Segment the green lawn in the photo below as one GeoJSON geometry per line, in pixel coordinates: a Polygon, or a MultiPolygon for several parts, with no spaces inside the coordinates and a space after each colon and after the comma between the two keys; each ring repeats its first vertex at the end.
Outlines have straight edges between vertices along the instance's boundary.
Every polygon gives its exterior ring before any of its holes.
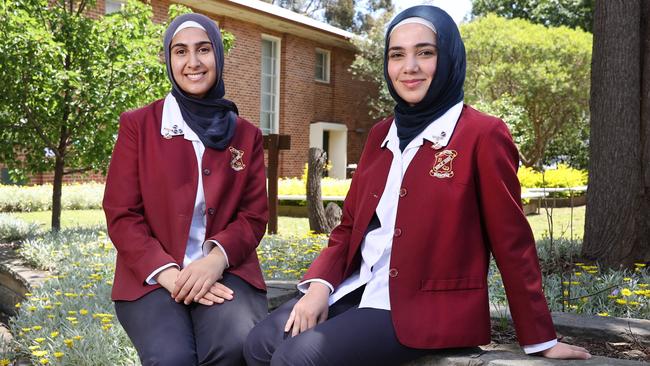
{"type": "MultiPolygon", "coordinates": [[[[105,225],[105,218],[102,210],[66,210],[62,212],[62,226],[66,227],[100,225],[105,225]]],[[[552,210],[554,238],[564,237],[565,238],[570,238],[571,229],[569,224],[571,220],[571,208],[556,208],[552,210]]],[[[308,218],[279,217],[278,226],[280,234],[294,234],[301,235],[307,233],[309,229],[308,218]]],[[[549,228],[546,210],[540,208],[540,213],[536,215],[529,215],[528,219],[537,240],[548,236],[549,228]]],[[[41,211],[39,212],[31,212],[15,213],[12,215],[29,222],[34,222],[40,225],[45,229],[50,229],[51,211],[41,211]]],[[[573,209],[573,237],[579,239],[583,237],[584,225],[585,206],[580,206],[573,209]]]]}

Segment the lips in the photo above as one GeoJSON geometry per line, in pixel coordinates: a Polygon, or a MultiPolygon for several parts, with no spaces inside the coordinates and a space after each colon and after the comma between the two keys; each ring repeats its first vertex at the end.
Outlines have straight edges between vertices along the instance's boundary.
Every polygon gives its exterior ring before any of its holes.
{"type": "Polygon", "coordinates": [[[201,79],[207,73],[205,72],[199,72],[201,73],[197,73],[185,74],[185,75],[189,80],[193,81],[197,81],[201,79]]]}
{"type": "Polygon", "coordinates": [[[411,89],[417,88],[419,86],[424,82],[424,79],[411,79],[409,80],[401,80],[400,82],[408,88],[411,89]]]}

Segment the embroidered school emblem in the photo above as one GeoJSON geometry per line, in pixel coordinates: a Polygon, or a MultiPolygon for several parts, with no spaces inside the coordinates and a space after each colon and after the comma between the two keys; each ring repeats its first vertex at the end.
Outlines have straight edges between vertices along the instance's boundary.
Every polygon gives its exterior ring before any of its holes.
{"type": "Polygon", "coordinates": [[[229,151],[230,151],[232,155],[230,163],[232,169],[236,171],[240,171],[244,169],[245,165],[242,158],[244,154],[243,150],[238,150],[232,147],[229,147],[229,151]]]}
{"type": "Polygon", "coordinates": [[[435,160],[434,165],[430,171],[430,175],[437,178],[450,178],[454,176],[452,165],[453,159],[457,156],[457,152],[454,150],[444,150],[435,154],[435,160]]]}

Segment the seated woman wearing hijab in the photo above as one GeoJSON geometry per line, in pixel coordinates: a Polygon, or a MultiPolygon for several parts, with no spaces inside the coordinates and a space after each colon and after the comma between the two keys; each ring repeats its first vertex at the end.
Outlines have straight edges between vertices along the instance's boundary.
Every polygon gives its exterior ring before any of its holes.
{"type": "Polygon", "coordinates": [[[103,205],[107,219],[109,235],[117,250],[115,277],[112,293],[117,317],[133,343],[144,365],[240,365],[244,363],[242,349],[247,334],[267,312],[265,285],[255,250],[264,233],[268,217],[262,136],[258,128],[238,116],[235,104],[223,98],[225,92],[223,78],[224,53],[220,33],[214,21],[200,14],[185,14],[172,21],[164,36],[165,59],[172,90],[164,99],[121,115],[119,131],[108,174],[103,205]]]}
{"type": "Polygon", "coordinates": [[[403,11],[390,24],[387,30],[384,64],[384,73],[391,95],[396,100],[395,115],[376,124],[370,132],[344,204],[342,222],[331,234],[328,246],[313,263],[298,287],[305,295],[283,305],[256,326],[247,339],[244,352],[248,365],[398,365],[438,349],[477,346],[490,343],[490,318],[487,288],[487,275],[490,252],[494,255],[502,275],[519,341],[526,353],[535,353],[554,358],[590,358],[585,349],[558,342],[541,286],[541,277],[533,235],[521,208],[520,187],[517,177],[518,154],[505,123],[463,104],[463,86],[465,75],[465,50],[456,25],[448,14],[434,6],[416,6],[403,11]]]}

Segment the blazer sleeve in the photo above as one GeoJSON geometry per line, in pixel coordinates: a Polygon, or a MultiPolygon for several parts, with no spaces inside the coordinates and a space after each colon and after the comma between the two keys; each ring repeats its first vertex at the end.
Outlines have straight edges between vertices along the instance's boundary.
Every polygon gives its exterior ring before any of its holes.
{"type": "Polygon", "coordinates": [[[268,221],[268,204],[266,188],[266,179],[264,162],[263,139],[260,129],[256,129],[256,134],[254,140],[254,145],[249,168],[249,173],[239,203],[238,210],[233,220],[221,231],[206,240],[216,240],[226,251],[229,267],[237,267],[247,260],[254,252],[265,233],[266,225],[268,221]]]}
{"type": "Polygon", "coordinates": [[[491,249],[502,276],[519,343],[523,345],[527,345],[545,342],[556,338],[551,316],[542,289],[542,278],[534,238],[521,206],[521,188],[517,177],[518,159],[517,149],[505,124],[497,119],[490,126],[488,131],[479,138],[477,151],[479,195],[483,221],[491,249]]]}
{"type": "Polygon", "coordinates": [[[139,181],[139,141],[137,124],[130,117],[130,112],[125,112],[120,117],[120,124],[116,143],[112,156],[107,176],[103,203],[103,207],[106,217],[109,236],[117,250],[119,257],[143,284],[149,275],[155,270],[169,263],[175,263],[174,259],[163,248],[160,242],[153,236],[150,228],[144,217],[144,208],[139,181]]]}

